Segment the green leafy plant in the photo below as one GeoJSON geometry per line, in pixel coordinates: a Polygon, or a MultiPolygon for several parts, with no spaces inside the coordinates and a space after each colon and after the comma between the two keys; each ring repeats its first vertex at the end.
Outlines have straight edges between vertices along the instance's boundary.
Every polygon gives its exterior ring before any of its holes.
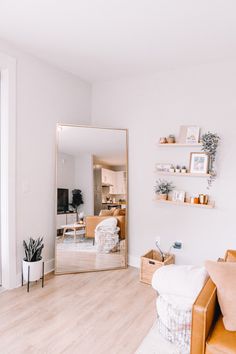
{"type": "Polygon", "coordinates": [[[158,194],[166,194],[168,195],[174,188],[173,183],[171,182],[169,182],[163,179],[160,179],[156,181],[155,189],[155,193],[158,194]]]}
{"type": "Polygon", "coordinates": [[[209,172],[210,176],[208,179],[208,187],[206,188],[210,189],[211,186],[216,177],[215,163],[218,145],[219,145],[220,137],[215,133],[207,132],[209,133],[204,134],[202,137],[201,141],[203,146],[202,149],[205,152],[209,154],[209,160],[210,158],[209,165],[209,172]]]}
{"type": "Polygon", "coordinates": [[[40,237],[35,240],[34,239],[30,237],[29,241],[28,242],[24,240],[23,243],[24,250],[25,254],[25,256],[24,260],[28,262],[36,262],[42,259],[42,251],[44,247],[43,240],[43,236],[41,239],[40,237]]]}
{"type": "Polygon", "coordinates": [[[72,189],[72,204],[71,202],[72,207],[77,211],[75,212],[78,212],[79,206],[83,204],[84,204],[83,198],[82,191],[78,189],[74,189],[73,191],[72,189]]]}

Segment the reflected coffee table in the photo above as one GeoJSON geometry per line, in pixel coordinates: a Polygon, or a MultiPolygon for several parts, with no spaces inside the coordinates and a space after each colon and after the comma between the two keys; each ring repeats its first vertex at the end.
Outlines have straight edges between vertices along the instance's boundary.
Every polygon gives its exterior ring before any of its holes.
{"type": "Polygon", "coordinates": [[[85,234],[85,223],[79,223],[78,221],[78,223],[63,225],[62,224],[63,232],[62,240],[63,242],[68,230],[72,230],[74,233],[74,241],[76,241],[76,232],[79,231],[84,231],[80,233],[83,234],[85,234]]]}

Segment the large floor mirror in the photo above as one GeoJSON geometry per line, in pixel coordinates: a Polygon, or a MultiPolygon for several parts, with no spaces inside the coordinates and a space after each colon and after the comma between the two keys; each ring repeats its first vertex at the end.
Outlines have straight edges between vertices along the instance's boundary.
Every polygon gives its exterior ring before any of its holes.
{"type": "Polygon", "coordinates": [[[57,125],[57,158],[56,185],[57,203],[56,228],[55,273],[60,274],[123,268],[127,267],[127,204],[128,200],[127,189],[127,129],[116,129],[98,128],[86,126],[57,125]]]}

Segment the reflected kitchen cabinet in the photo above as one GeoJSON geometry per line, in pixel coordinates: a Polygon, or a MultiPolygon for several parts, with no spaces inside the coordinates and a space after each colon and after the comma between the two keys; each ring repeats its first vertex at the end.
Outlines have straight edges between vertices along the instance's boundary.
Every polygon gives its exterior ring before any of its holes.
{"type": "Polygon", "coordinates": [[[125,172],[123,171],[117,171],[119,172],[115,172],[115,183],[114,194],[117,194],[122,195],[126,194],[126,183],[125,172]]]}
{"type": "Polygon", "coordinates": [[[105,187],[109,187],[109,193],[112,194],[117,194],[119,195],[126,194],[126,184],[125,171],[117,171],[109,169],[102,168],[101,172],[102,174],[102,186],[105,187]]]}
{"type": "Polygon", "coordinates": [[[102,185],[105,186],[113,186],[115,181],[114,182],[115,178],[114,173],[112,170],[104,168],[101,169],[102,177],[102,185]]]}

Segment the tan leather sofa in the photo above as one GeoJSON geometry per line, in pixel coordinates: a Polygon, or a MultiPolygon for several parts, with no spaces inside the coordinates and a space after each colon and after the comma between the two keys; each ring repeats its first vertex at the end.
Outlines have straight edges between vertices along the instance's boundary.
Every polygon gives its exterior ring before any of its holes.
{"type": "MultiPolygon", "coordinates": [[[[201,291],[193,306],[192,321],[191,348],[191,354],[236,354],[236,332],[227,331],[224,327],[222,319],[222,315],[220,311],[217,299],[217,294],[216,287],[210,277],[201,291]]],[[[228,250],[225,257],[225,261],[236,262],[236,251],[228,250]]]]}
{"type": "MultiPolygon", "coordinates": [[[[87,216],[85,220],[85,237],[92,238],[96,237],[95,236],[95,229],[98,224],[103,220],[109,218],[109,216],[87,216]]],[[[119,233],[120,239],[125,239],[126,224],[125,219],[126,219],[124,215],[120,216],[114,216],[117,220],[118,221],[117,225],[120,229],[119,233]]]]}

